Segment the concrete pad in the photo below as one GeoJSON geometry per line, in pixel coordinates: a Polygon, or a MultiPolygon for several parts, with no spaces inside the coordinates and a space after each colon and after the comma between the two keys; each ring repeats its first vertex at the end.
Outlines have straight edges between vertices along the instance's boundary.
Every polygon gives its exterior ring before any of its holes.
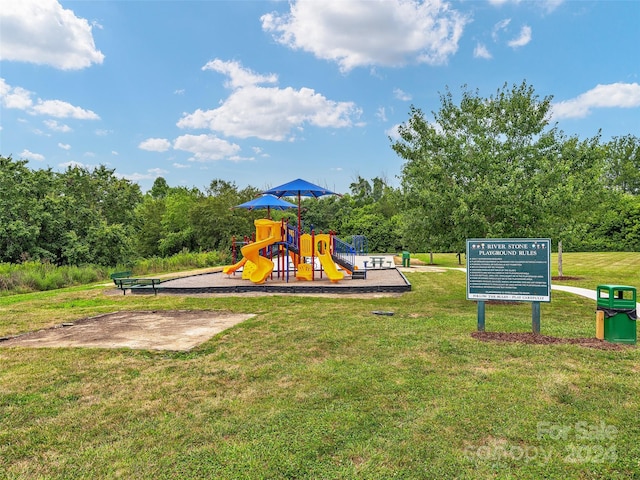
{"type": "Polygon", "coordinates": [[[205,311],[130,311],[107,314],[84,319],[47,329],[25,334],[0,342],[0,347],[83,347],[106,348],[123,348],[155,350],[187,351],[204,342],[216,334],[254,316],[253,314],[236,314],[227,312],[205,311]]]}

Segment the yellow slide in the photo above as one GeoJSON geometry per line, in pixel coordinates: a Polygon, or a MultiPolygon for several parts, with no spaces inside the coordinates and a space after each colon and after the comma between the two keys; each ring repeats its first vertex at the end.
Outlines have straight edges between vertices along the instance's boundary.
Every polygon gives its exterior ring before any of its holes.
{"type": "Polygon", "coordinates": [[[239,268],[244,266],[247,260],[246,258],[242,258],[240,261],[233,265],[223,267],[223,273],[228,274],[230,274],[236,272],[239,268]]]}
{"type": "Polygon", "coordinates": [[[260,256],[259,251],[278,241],[275,237],[268,237],[266,239],[246,245],[241,250],[242,254],[246,260],[252,262],[256,267],[254,271],[250,274],[250,279],[253,283],[260,284],[264,283],[268,276],[270,275],[274,268],[274,263],[270,260],[264,257],[260,256]]]}
{"type": "Polygon", "coordinates": [[[264,283],[274,268],[274,263],[270,260],[261,256],[259,251],[269,246],[282,240],[282,236],[281,223],[272,221],[267,219],[258,219],[254,221],[256,228],[256,241],[242,247],[241,250],[243,257],[238,263],[223,268],[223,273],[232,273],[242,266],[244,266],[242,277],[244,279],[248,279],[257,284],[264,283]]]}
{"type": "Polygon", "coordinates": [[[329,246],[330,236],[326,234],[317,234],[315,238],[316,245],[322,244],[322,248],[317,248],[316,253],[328,278],[329,278],[331,282],[338,282],[344,278],[344,274],[337,269],[336,265],[331,256],[329,246]]]}

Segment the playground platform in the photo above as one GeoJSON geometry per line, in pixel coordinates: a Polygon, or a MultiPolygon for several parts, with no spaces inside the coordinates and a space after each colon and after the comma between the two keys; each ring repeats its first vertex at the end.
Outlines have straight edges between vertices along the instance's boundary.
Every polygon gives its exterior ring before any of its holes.
{"type": "MultiPolygon", "coordinates": [[[[230,294],[258,292],[276,294],[328,294],[389,293],[402,293],[411,291],[411,284],[397,267],[367,270],[366,279],[352,279],[349,275],[338,282],[331,282],[324,274],[321,278],[318,271],[313,281],[298,280],[292,274],[288,280],[278,277],[276,272],[262,284],[255,284],[248,280],[243,280],[241,273],[227,275],[222,272],[209,273],[167,280],[155,286],[157,294],[176,294],[180,295],[197,294],[230,294]]],[[[154,294],[153,289],[142,286],[131,290],[132,294],[154,294]]]]}

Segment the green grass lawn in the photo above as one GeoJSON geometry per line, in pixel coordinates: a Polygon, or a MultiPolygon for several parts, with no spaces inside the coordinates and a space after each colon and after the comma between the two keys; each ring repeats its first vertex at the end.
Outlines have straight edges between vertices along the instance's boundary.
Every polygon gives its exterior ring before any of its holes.
{"type": "MultiPolygon", "coordinates": [[[[0,348],[0,478],[230,478],[330,478],[468,478],[534,478],[624,479],[640,477],[640,354],[635,346],[613,351],[569,345],[529,345],[479,342],[470,336],[476,327],[476,305],[465,299],[465,273],[453,269],[440,273],[407,273],[414,290],[397,298],[326,298],[290,296],[193,298],[166,296],[104,295],[104,286],[0,297],[0,337],[102,313],[123,310],[209,309],[258,314],[186,353],[96,349],[46,349],[0,348]],[[394,316],[376,316],[374,310],[394,311],[394,316]]],[[[640,287],[640,253],[612,254],[564,254],[564,274],[580,278],[563,283],[591,288],[600,283],[618,283],[640,287]]],[[[542,304],[542,334],[564,337],[591,337],[595,336],[594,301],[555,291],[551,304],[542,304]]],[[[530,304],[487,305],[486,331],[527,332],[531,329],[530,304]]],[[[457,266],[455,255],[436,257],[435,263],[457,266]]]]}

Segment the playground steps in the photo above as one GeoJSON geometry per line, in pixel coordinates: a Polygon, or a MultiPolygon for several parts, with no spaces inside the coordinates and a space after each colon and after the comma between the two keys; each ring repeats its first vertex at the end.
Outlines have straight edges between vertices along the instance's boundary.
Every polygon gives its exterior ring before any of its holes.
{"type": "Polygon", "coordinates": [[[332,255],[332,259],[334,262],[350,272],[355,273],[357,267],[349,262],[340,257],[336,255],[332,255]]]}

